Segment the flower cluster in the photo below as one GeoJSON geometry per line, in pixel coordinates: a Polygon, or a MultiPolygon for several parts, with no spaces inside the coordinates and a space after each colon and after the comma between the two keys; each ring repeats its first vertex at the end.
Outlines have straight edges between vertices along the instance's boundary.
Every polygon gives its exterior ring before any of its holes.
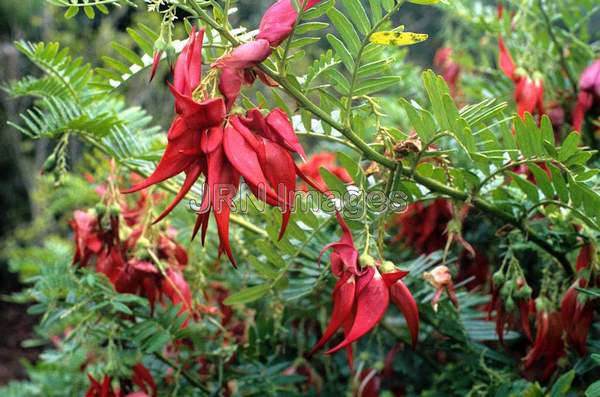
{"type": "Polygon", "coordinates": [[[75,251],[72,263],[83,267],[93,265],[97,272],[105,274],[117,292],[135,294],[146,297],[153,308],[157,301],[162,303],[165,297],[174,305],[182,304],[180,314],[186,313],[188,317],[194,313],[191,290],[183,275],[183,271],[188,262],[188,256],[185,249],[175,241],[176,230],[172,228],[162,231],[151,230],[148,226],[148,197],[144,192],[132,207],[125,202],[114,203],[110,205],[106,202],[114,199],[105,188],[101,188],[106,201],[87,211],[76,210],[70,224],[74,233],[75,251]]]}
{"type": "Polygon", "coordinates": [[[113,388],[112,380],[110,376],[106,375],[99,381],[89,374],[90,385],[84,397],[157,397],[157,387],[155,381],[150,372],[144,365],[139,363],[133,366],[133,373],[131,379],[123,380],[119,380],[119,384],[117,388],[113,388]]]}
{"type": "MultiPolygon", "coordinates": [[[[204,241],[211,211],[215,217],[220,243],[219,251],[226,253],[232,264],[236,264],[229,241],[229,223],[232,201],[240,186],[241,177],[255,196],[269,205],[279,207],[282,213],[281,237],[285,231],[292,209],[297,176],[307,179],[297,167],[292,156],[296,154],[305,159],[305,153],[297,138],[289,117],[280,109],[273,110],[266,116],[258,109],[251,109],[244,115],[226,114],[240,91],[231,96],[231,83],[226,82],[231,72],[237,76],[247,76],[253,73],[247,69],[265,59],[271,51],[270,46],[279,44],[289,33],[297,15],[288,1],[278,1],[265,14],[257,40],[243,45],[218,60],[213,66],[223,69],[219,86],[223,97],[209,98],[201,78],[203,30],[191,32],[189,40],[176,61],[173,83],[170,87],[175,100],[176,116],[172,123],[167,136],[168,142],[164,153],[154,172],[144,181],[123,192],[128,193],[138,191],[182,173],[186,175],[184,182],[174,200],[155,221],[161,220],[181,201],[200,177],[204,175],[204,192],[193,235],[202,229],[202,241],[204,241]],[[249,54],[254,54],[258,47],[265,47],[257,57],[245,58],[249,54]]],[[[308,2],[307,7],[316,2],[308,2]]]]}
{"type": "Polygon", "coordinates": [[[367,255],[360,257],[355,245],[349,228],[340,214],[335,213],[343,232],[340,241],[326,245],[321,254],[330,249],[334,250],[330,257],[332,273],[338,278],[332,294],[333,306],[331,319],[320,340],[316,343],[311,352],[313,354],[325,345],[341,327],[344,331],[344,338],[339,344],[328,350],[326,354],[331,354],[346,347],[349,366],[353,366],[353,353],[352,344],[373,329],[379,322],[387,310],[390,299],[396,304],[405,317],[411,334],[413,345],[417,342],[419,326],[419,318],[417,305],[411,293],[401,279],[408,273],[398,269],[390,262],[379,263],[367,255]]]}

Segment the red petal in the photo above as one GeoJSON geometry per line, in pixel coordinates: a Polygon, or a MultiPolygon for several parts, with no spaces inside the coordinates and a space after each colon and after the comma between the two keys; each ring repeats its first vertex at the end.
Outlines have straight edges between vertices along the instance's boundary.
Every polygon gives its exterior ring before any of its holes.
{"type": "Polygon", "coordinates": [[[221,68],[242,69],[249,68],[257,65],[266,59],[271,54],[272,50],[268,41],[257,37],[257,40],[251,41],[243,44],[233,49],[233,51],[221,57],[214,62],[211,67],[221,68]]]}
{"type": "MultiPolygon", "coordinates": [[[[288,152],[280,146],[267,140],[264,140],[264,161],[261,161],[261,166],[268,181],[277,194],[279,205],[282,211],[282,223],[279,235],[280,240],[283,236],[293,208],[296,186],[296,175],[294,166],[294,162],[288,152]]],[[[258,160],[262,160],[261,155],[258,160]]]]}
{"type": "Polygon", "coordinates": [[[200,130],[218,126],[222,124],[225,118],[226,111],[225,104],[222,98],[215,98],[206,100],[201,102],[197,102],[190,96],[184,95],[179,92],[172,85],[168,85],[175,100],[176,112],[182,115],[188,127],[193,130],[200,130]]]}
{"type": "Polygon", "coordinates": [[[200,134],[193,131],[188,128],[182,117],[177,117],[173,122],[168,133],[169,140],[162,157],[155,170],[147,179],[142,182],[135,185],[129,189],[122,191],[122,193],[131,193],[148,187],[177,175],[187,169],[195,160],[194,156],[190,156],[180,153],[184,150],[190,149],[199,145],[200,134]]]}
{"type": "Polygon", "coordinates": [[[382,273],[382,276],[385,282],[389,289],[392,285],[393,285],[398,281],[404,277],[409,273],[408,271],[396,270],[394,270],[394,271],[386,273],[382,273]]]}
{"type": "Polygon", "coordinates": [[[239,175],[227,161],[222,148],[218,148],[208,156],[208,172],[207,181],[209,184],[209,192],[211,199],[211,204],[215,218],[221,246],[234,266],[236,265],[231,249],[229,241],[229,220],[232,200],[236,193],[239,183],[239,175]]]}
{"type": "Polygon", "coordinates": [[[355,278],[352,274],[349,278],[338,281],[333,293],[333,309],[330,321],[322,336],[312,349],[310,354],[313,354],[325,345],[328,341],[342,325],[347,318],[352,315],[352,311],[356,289],[355,278]]]}
{"type": "Polygon", "coordinates": [[[174,199],[152,223],[157,223],[169,214],[175,207],[186,195],[190,190],[199,177],[202,172],[202,167],[200,163],[194,164],[186,170],[186,177],[182,186],[174,199]]]}
{"type": "Polygon", "coordinates": [[[357,284],[357,291],[356,314],[351,329],[341,343],[327,352],[327,354],[333,353],[347,346],[360,338],[373,329],[382,318],[387,308],[389,301],[389,293],[381,274],[376,270],[372,278],[365,287],[361,290],[361,276],[357,284]]]}
{"type": "Polygon", "coordinates": [[[201,79],[202,55],[201,56],[204,28],[197,32],[193,29],[190,33],[189,39],[177,59],[174,71],[174,75],[173,84],[177,92],[190,97],[199,84],[201,79]]]}
{"type": "Polygon", "coordinates": [[[287,149],[299,154],[306,161],[306,155],[296,135],[290,120],[287,114],[282,109],[277,108],[272,111],[269,114],[265,119],[270,129],[273,136],[278,137],[279,143],[283,144],[287,149]]]}
{"type": "Polygon", "coordinates": [[[390,287],[390,297],[392,301],[398,308],[405,317],[411,336],[413,348],[415,347],[418,340],[419,326],[420,325],[418,307],[415,300],[407,286],[400,280],[399,280],[390,287]]]}
{"type": "Polygon", "coordinates": [[[511,55],[507,49],[504,42],[503,38],[500,36],[498,40],[499,48],[499,66],[506,76],[513,80],[516,78],[515,73],[515,65],[511,55]]]}
{"type": "MultiPolygon", "coordinates": [[[[224,139],[224,147],[226,155],[229,161],[244,178],[246,182],[250,187],[255,189],[255,194],[258,193],[257,197],[265,202],[269,197],[273,201],[277,202],[277,195],[270,187],[260,165],[256,151],[248,142],[238,129],[230,125],[225,128],[224,139]]],[[[242,124],[241,128],[245,128],[242,124]]]]}
{"type": "Polygon", "coordinates": [[[240,93],[243,81],[239,69],[231,68],[224,68],[221,73],[218,86],[220,92],[225,99],[226,107],[229,112],[236,100],[240,93]]]}

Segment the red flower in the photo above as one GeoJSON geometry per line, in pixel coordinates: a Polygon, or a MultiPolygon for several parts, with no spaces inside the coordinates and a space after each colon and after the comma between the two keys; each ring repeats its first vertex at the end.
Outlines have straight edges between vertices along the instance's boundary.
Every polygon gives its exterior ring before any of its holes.
{"type": "Polygon", "coordinates": [[[421,202],[411,203],[404,212],[397,215],[394,222],[399,226],[399,231],[393,240],[395,242],[403,240],[407,246],[419,253],[429,253],[444,248],[447,239],[444,235],[446,231],[448,224],[452,219],[452,208],[449,201],[441,198],[435,200],[430,204],[426,206],[421,202]]]}
{"type": "Polygon", "coordinates": [[[589,286],[590,281],[595,282],[595,278],[593,273],[590,275],[587,271],[592,263],[593,245],[589,244],[582,247],[578,256],[576,268],[578,273],[578,277],[565,294],[561,302],[560,311],[561,317],[567,336],[567,340],[576,350],[582,357],[587,353],[586,341],[593,318],[594,306],[597,300],[580,294],[576,287],[585,288],[589,286]]]}
{"type": "Polygon", "coordinates": [[[383,266],[376,263],[363,263],[362,267],[358,260],[358,252],[354,246],[351,232],[340,214],[335,213],[343,232],[339,242],[327,245],[322,252],[331,248],[333,252],[330,257],[333,274],[339,277],[332,294],[333,306],[332,317],[320,340],[316,343],[310,353],[313,354],[327,343],[340,327],[344,329],[344,340],[326,352],[331,354],[346,347],[350,368],[353,360],[352,344],[373,329],[385,314],[391,295],[394,301],[405,315],[415,344],[418,331],[418,312],[413,298],[400,280],[407,272],[396,270],[392,263],[388,272],[382,273],[383,266]]]}
{"type": "MultiPolygon", "coordinates": [[[[323,167],[338,177],[342,181],[346,183],[351,183],[352,179],[345,168],[336,166],[335,163],[335,154],[328,152],[321,152],[311,156],[307,162],[300,165],[299,168],[305,175],[315,181],[316,183],[324,185],[325,183],[320,173],[320,168],[323,167]]],[[[302,184],[301,189],[308,192],[308,187],[302,184]]]]}
{"type": "MultiPolygon", "coordinates": [[[[292,0],[279,0],[268,8],[260,22],[258,33],[255,40],[242,44],[229,53],[216,60],[211,66],[222,69],[218,88],[225,99],[229,110],[238,96],[242,85],[251,85],[257,75],[266,84],[270,86],[278,85],[260,71],[253,68],[269,57],[275,47],[279,46],[291,34],[298,15],[292,4],[292,0]]],[[[321,0],[308,0],[301,3],[305,11],[321,0]]]]}
{"type": "Polygon", "coordinates": [[[75,252],[73,259],[73,264],[77,263],[82,266],[86,266],[92,255],[99,253],[102,247],[102,241],[97,231],[97,219],[92,215],[83,211],[78,210],[74,212],[74,217],[69,223],[74,232],[75,252]]]}
{"type": "Polygon", "coordinates": [[[452,48],[448,47],[444,47],[437,50],[434,56],[433,64],[437,72],[440,73],[449,86],[451,97],[456,98],[459,92],[458,85],[461,70],[459,65],[452,58],[452,48]]]}
{"type": "Polygon", "coordinates": [[[174,72],[174,81],[170,88],[175,100],[175,108],[178,115],[172,123],[167,136],[168,142],[164,153],[154,172],[144,181],[122,192],[129,193],[138,191],[165,180],[184,172],[186,176],[184,183],[174,200],[159,216],[154,222],[157,222],[166,216],[185,196],[202,173],[206,171],[206,157],[201,150],[201,141],[210,141],[218,138],[213,138],[217,127],[223,123],[225,115],[225,107],[222,99],[211,99],[200,102],[194,98],[199,94],[195,92],[201,81],[202,44],[204,29],[197,32],[193,30],[186,45],[177,59],[174,72]]]}
{"type": "Polygon", "coordinates": [[[269,205],[280,207],[283,215],[279,238],[283,236],[292,210],[296,185],[296,176],[304,176],[297,168],[292,157],[293,152],[305,157],[304,152],[296,136],[290,121],[286,114],[278,108],[274,110],[265,118],[258,109],[251,109],[245,117],[231,116],[223,138],[225,154],[228,160],[236,171],[243,176],[246,183],[255,196],[269,205]]]}
{"type": "Polygon", "coordinates": [[[573,111],[573,128],[577,131],[581,131],[586,115],[590,110],[594,104],[600,101],[600,59],[598,59],[584,70],[580,78],[579,85],[580,90],[578,96],[576,105],[573,111]]]}
{"type": "Polygon", "coordinates": [[[121,383],[119,389],[115,390],[112,388],[110,376],[106,375],[105,374],[101,383],[96,380],[88,373],[88,378],[90,381],[90,385],[84,397],[157,397],[157,386],[150,372],[146,367],[139,363],[133,366],[133,372],[131,380],[121,383]],[[139,388],[139,390],[134,392],[133,391],[126,394],[123,390],[131,390],[131,383],[139,388]]]}
{"type": "Polygon", "coordinates": [[[382,381],[381,376],[377,370],[370,368],[371,369],[366,369],[360,372],[359,377],[359,384],[358,389],[354,395],[356,397],[378,397],[380,394],[381,385],[382,381]]]}
{"type": "Polygon", "coordinates": [[[532,347],[523,359],[525,371],[532,377],[541,379],[543,381],[547,380],[557,368],[558,360],[566,354],[562,338],[563,326],[560,316],[558,312],[549,313],[544,307],[538,309],[536,320],[536,337],[532,347]]]}
{"type": "Polygon", "coordinates": [[[120,397],[122,393],[113,391],[111,384],[111,378],[105,374],[101,383],[96,380],[88,373],[88,378],[91,383],[84,397],[120,397]]]}
{"type": "Polygon", "coordinates": [[[540,79],[531,79],[529,76],[518,73],[512,57],[506,46],[502,37],[500,36],[498,41],[499,45],[499,59],[498,63],[504,74],[512,80],[515,86],[514,98],[517,105],[517,111],[519,116],[523,119],[525,112],[535,115],[536,111],[540,115],[544,113],[544,92],[543,81],[540,79]]]}

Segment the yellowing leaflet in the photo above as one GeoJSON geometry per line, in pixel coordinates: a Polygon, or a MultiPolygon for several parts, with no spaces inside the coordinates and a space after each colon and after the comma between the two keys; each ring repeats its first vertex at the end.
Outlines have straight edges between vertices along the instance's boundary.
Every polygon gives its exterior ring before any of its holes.
{"type": "Polygon", "coordinates": [[[405,32],[382,31],[373,33],[370,38],[370,42],[377,44],[386,45],[394,45],[399,46],[410,45],[418,43],[425,41],[428,37],[428,35],[423,33],[405,32]]]}

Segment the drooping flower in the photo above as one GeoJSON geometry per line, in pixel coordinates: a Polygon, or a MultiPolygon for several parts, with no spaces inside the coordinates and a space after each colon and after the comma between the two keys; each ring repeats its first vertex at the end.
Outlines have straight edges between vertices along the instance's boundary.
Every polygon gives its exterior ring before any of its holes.
{"type": "Polygon", "coordinates": [[[132,193],[176,176],[181,173],[185,173],[186,177],[180,190],[173,201],[157,218],[156,222],[165,217],[185,196],[202,173],[206,171],[206,158],[200,149],[202,140],[212,140],[215,129],[224,123],[225,113],[225,106],[222,98],[214,99],[195,100],[202,97],[202,93],[196,92],[201,82],[201,75],[202,57],[201,53],[204,30],[197,32],[192,30],[188,42],[177,59],[175,66],[173,84],[169,86],[175,99],[175,109],[178,114],[171,125],[167,135],[168,142],[162,157],[155,170],[147,179],[122,192],[132,193]]]}
{"type": "Polygon", "coordinates": [[[540,115],[544,114],[544,87],[542,77],[536,77],[532,78],[528,75],[518,70],[512,57],[506,46],[502,37],[500,36],[498,41],[499,47],[499,58],[498,63],[500,68],[508,78],[512,80],[515,87],[514,93],[514,97],[517,108],[518,115],[523,119],[526,112],[540,115]]]}
{"type": "Polygon", "coordinates": [[[346,348],[350,367],[352,367],[352,344],[373,329],[379,322],[385,313],[389,304],[390,296],[405,316],[413,339],[413,344],[416,343],[418,328],[418,310],[411,294],[401,280],[408,272],[397,270],[394,265],[386,262],[382,265],[367,256],[359,260],[358,252],[355,248],[350,230],[340,214],[335,213],[342,230],[342,236],[339,242],[328,244],[322,252],[329,249],[333,250],[330,259],[333,274],[338,278],[332,294],[333,308],[331,319],[320,340],[316,343],[310,353],[313,354],[327,343],[339,329],[344,329],[344,339],[334,347],[328,350],[326,354],[331,354],[340,350],[346,348]]]}
{"type": "Polygon", "coordinates": [[[576,288],[587,288],[592,284],[596,284],[597,278],[592,269],[594,245],[590,244],[586,244],[581,249],[577,258],[576,269],[578,274],[576,279],[563,296],[560,307],[560,313],[563,325],[566,332],[567,340],[582,357],[587,353],[586,341],[592,323],[594,312],[594,305],[598,300],[581,294],[576,288]]]}
{"type": "Polygon", "coordinates": [[[399,228],[398,234],[394,237],[393,242],[403,241],[409,247],[419,253],[429,253],[444,248],[447,239],[444,235],[448,225],[453,218],[451,203],[445,199],[439,198],[427,205],[420,202],[411,203],[404,212],[400,213],[395,217],[394,222],[399,228]]]}
{"type": "Polygon", "coordinates": [[[505,329],[507,324],[512,327],[519,327],[528,339],[532,341],[532,335],[529,320],[529,315],[535,313],[535,307],[533,299],[531,298],[532,290],[527,284],[525,279],[520,276],[515,280],[511,279],[507,280],[505,274],[500,270],[494,274],[493,278],[492,293],[492,299],[488,307],[488,319],[492,319],[492,312],[495,311],[496,332],[498,336],[500,343],[504,344],[504,337],[505,329]],[[518,309],[518,315],[514,314],[515,309],[518,309]],[[518,325],[514,323],[516,319],[519,319],[518,325]]]}
{"type": "Polygon", "coordinates": [[[95,216],[87,212],[76,210],[72,219],[69,223],[74,232],[75,252],[72,263],[78,263],[82,266],[86,266],[88,263],[92,255],[98,254],[101,250],[102,246],[102,241],[100,236],[97,232],[97,220],[95,216]]]}
{"type": "Polygon", "coordinates": [[[258,109],[250,109],[245,117],[235,116],[230,117],[229,122],[224,132],[223,139],[224,154],[234,169],[243,177],[245,182],[256,197],[269,205],[280,207],[282,214],[282,223],[279,238],[283,236],[292,211],[297,176],[305,177],[297,167],[292,156],[295,153],[302,157],[306,157],[304,151],[298,140],[288,116],[280,109],[273,110],[265,118],[258,109]]]}
{"type": "Polygon", "coordinates": [[[101,382],[97,381],[92,375],[88,373],[88,377],[90,385],[84,397],[157,397],[157,387],[154,378],[148,369],[140,363],[133,366],[132,377],[130,380],[122,380],[119,384],[118,388],[114,389],[112,385],[112,378],[105,374],[101,382]],[[138,390],[134,391],[132,386],[136,386],[138,390]]]}
{"type": "Polygon", "coordinates": [[[583,71],[579,81],[579,91],[576,105],[573,111],[572,119],[573,128],[577,131],[581,131],[586,116],[595,105],[600,106],[600,59],[597,59],[583,71]]]}
{"type": "Polygon", "coordinates": [[[538,378],[543,381],[547,380],[555,371],[559,360],[566,354],[562,337],[563,331],[563,325],[561,320],[560,313],[549,311],[546,307],[546,303],[543,303],[543,299],[538,298],[536,302],[537,307],[536,322],[536,336],[532,347],[523,359],[524,367],[526,374],[533,378],[538,378]]]}

